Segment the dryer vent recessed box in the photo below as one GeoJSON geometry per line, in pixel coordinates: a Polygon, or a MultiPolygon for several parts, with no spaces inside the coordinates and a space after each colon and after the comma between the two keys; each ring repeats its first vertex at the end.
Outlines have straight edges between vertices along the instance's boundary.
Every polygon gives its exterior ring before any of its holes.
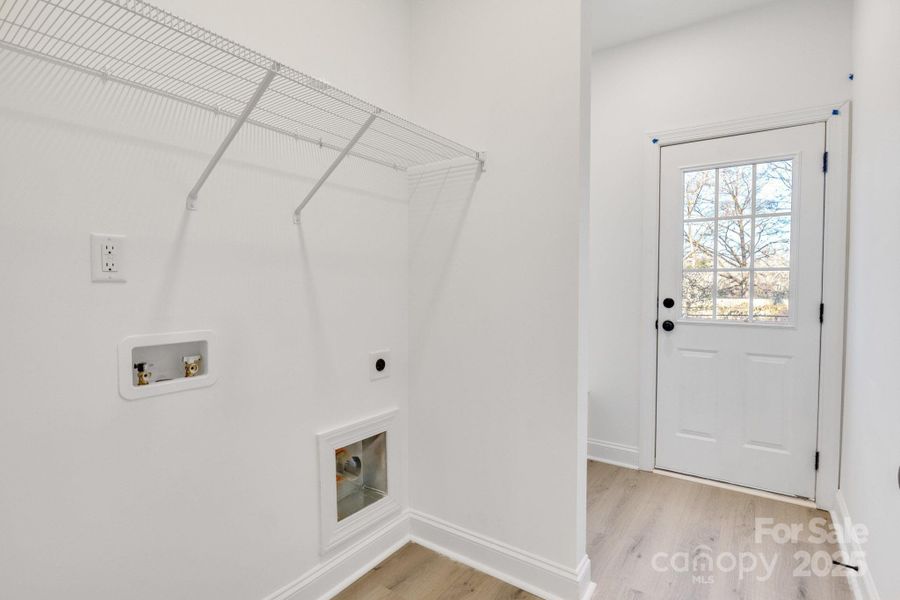
{"type": "Polygon", "coordinates": [[[398,410],[392,409],[386,412],[357,420],[318,435],[320,468],[320,550],[324,554],[357,542],[400,512],[399,498],[403,497],[404,481],[398,468],[399,443],[394,432],[398,410]]]}

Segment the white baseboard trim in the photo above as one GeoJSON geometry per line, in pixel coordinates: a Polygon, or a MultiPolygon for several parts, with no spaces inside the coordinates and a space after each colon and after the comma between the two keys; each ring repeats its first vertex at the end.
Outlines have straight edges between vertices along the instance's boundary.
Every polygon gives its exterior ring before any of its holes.
{"type": "Polygon", "coordinates": [[[590,579],[590,561],[586,554],[577,569],[570,569],[422,513],[408,510],[375,531],[268,596],[263,600],[324,600],[332,598],[367,573],[371,569],[411,541],[547,600],[590,600],[597,586],[590,579]]]}
{"type": "Polygon", "coordinates": [[[364,575],[375,566],[409,542],[409,514],[403,513],[351,546],[310,570],[300,577],[265,598],[265,600],[323,600],[334,596],[364,575]]]}
{"type": "Polygon", "coordinates": [[[835,508],[830,511],[834,523],[844,535],[839,536],[839,546],[844,556],[849,558],[852,563],[860,566],[859,574],[848,573],[847,579],[856,600],[880,600],[871,572],[866,566],[864,558],[865,554],[855,534],[854,524],[850,516],[842,490],[837,490],[835,497],[835,508]]]}
{"type": "Polygon", "coordinates": [[[589,460],[593,460],[627,468],[635,469],[639,469],[639,452],[637,447],[618,443],[605,441],[597,439],[588,439],[588,456],[589,460]]]}
{"type": "Polygon", "coordinates": [[[596,586],[590,580],[590,561],[586,554],[577,569],[571,569],[457,526],[432,516],[416,511],[410,511],[410,530],[411,540],[432,550],[547,600],[590,600],[596,586]]]}

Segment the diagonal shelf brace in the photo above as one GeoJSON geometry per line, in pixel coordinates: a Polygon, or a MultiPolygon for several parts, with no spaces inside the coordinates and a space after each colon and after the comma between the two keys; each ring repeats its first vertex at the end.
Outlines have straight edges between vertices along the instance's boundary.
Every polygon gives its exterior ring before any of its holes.
{"type": "Polygon", "coordinates": [[[247,120],[276,75],[280,67],[279,63],[274,63],[258,86],[254,94],[250,99],[215,153],[188,195],[186,206],[187,210],[196,210],[198,194],[208,178],[243,125],[247,120]]]}
{"type": "Polygon", "coordinates": [[[303,209],[340,164],[377,118],[381,110],[377,108],[369,117],[354,136],[335,159],[329,167],[312,188],[301,203],[295,210],[293,216],[293,222],[298,225],[300,221],[300,215],[303,209]]]}

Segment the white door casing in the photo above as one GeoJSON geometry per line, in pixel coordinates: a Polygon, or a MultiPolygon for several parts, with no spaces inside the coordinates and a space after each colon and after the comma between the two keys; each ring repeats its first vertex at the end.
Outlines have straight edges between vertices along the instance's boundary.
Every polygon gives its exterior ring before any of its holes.
{"type": "Polygon", "coordinates": [[[775,492],[810,498],[815,496],[815,463],[818,399],[824,181],[821,158],[825,147],[825,124],[813,124],[668,146],[660,150],[659,277],[659,322],[672,321],[672,331],[658,330],[658,354],[656,467],[775,492]],[[670,309],[662,303],[668,297],[675,301],[670,309]]]}

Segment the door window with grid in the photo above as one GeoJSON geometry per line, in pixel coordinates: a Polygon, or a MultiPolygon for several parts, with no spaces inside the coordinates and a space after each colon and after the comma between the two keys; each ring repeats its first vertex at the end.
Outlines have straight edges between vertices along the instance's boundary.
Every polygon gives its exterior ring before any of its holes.
{"type": "Polygon", "coordinates": [[[785,159],[684,172],[682,307],[683,317],[689,319],[779,323],[790,322],[791,241],[793,178],[793,160],[785,159]]]}

